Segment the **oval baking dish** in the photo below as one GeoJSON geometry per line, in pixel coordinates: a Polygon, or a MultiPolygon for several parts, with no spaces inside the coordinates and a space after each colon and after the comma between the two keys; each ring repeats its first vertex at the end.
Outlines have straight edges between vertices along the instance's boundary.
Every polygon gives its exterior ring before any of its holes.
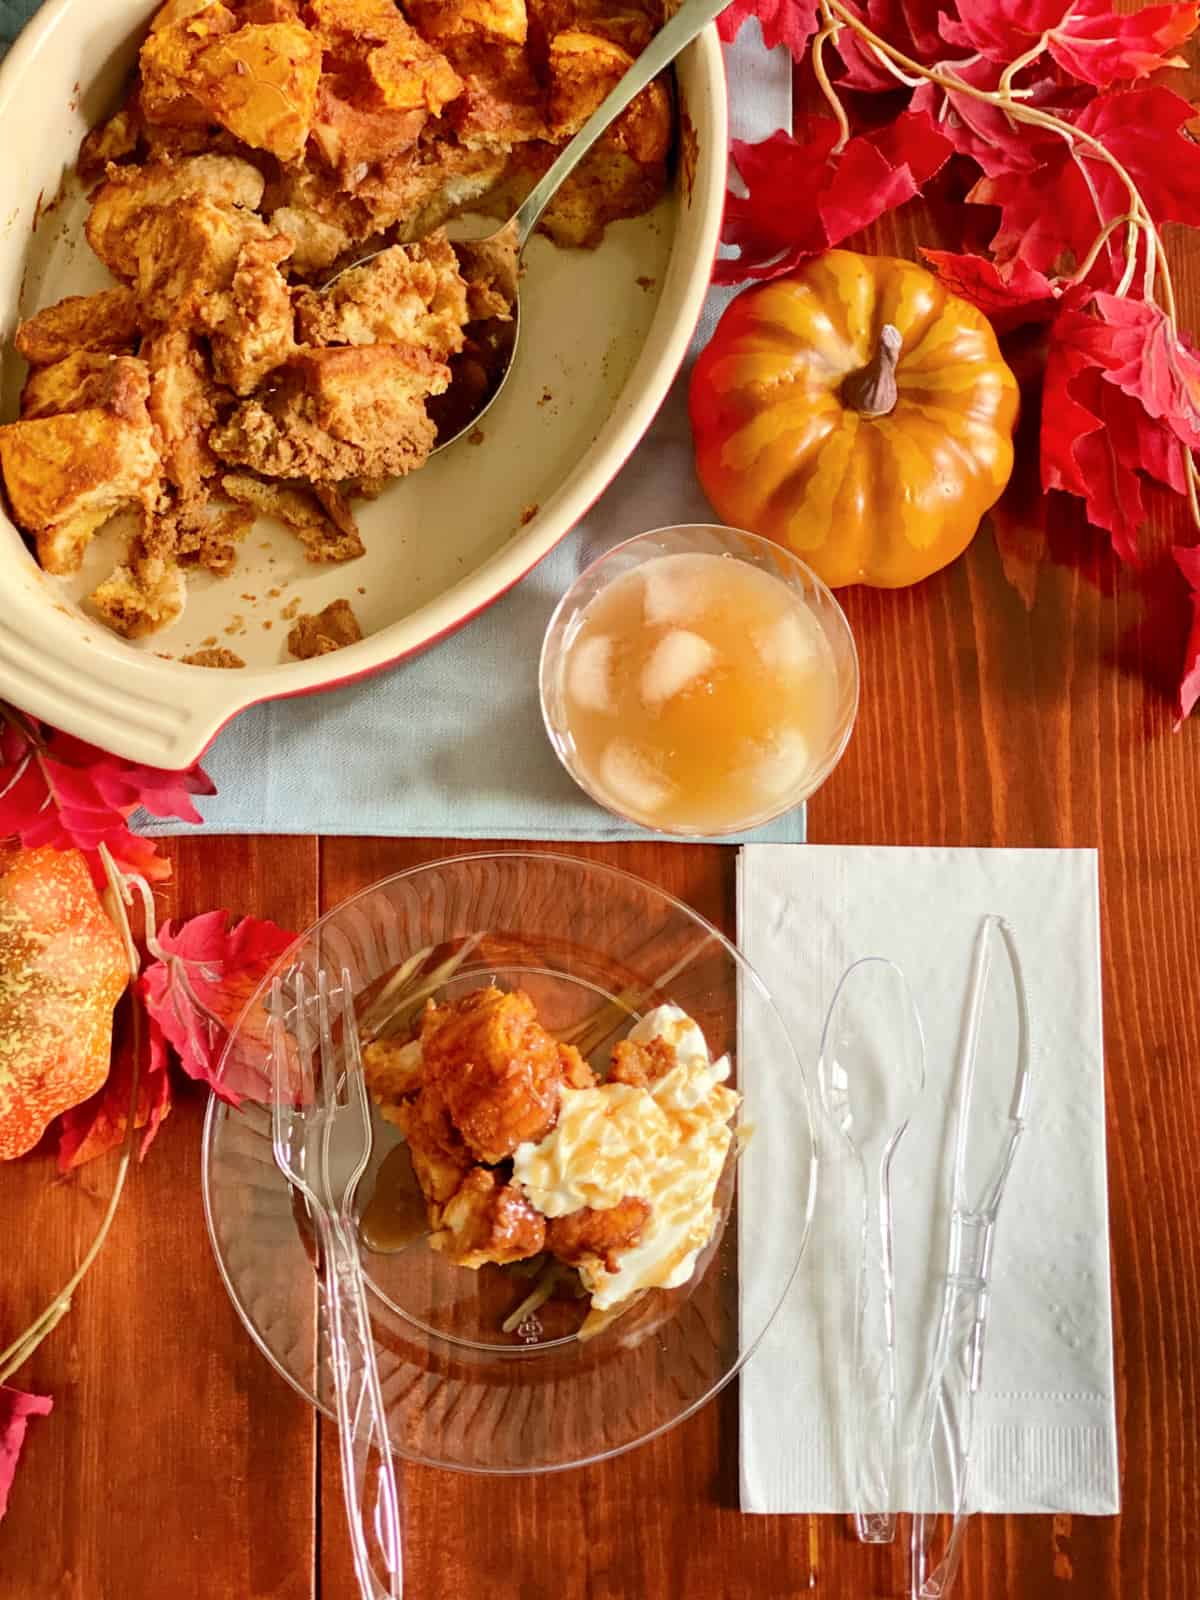
{"type": "MultiPolygon", "coordinates": [[[[231,578],[193,577],[184,616],[171,628],[135,643],[122,640],[86,613],[81,598],[115,563],[116,545],[101,533],[78,580],[43,574],[8,516],[0,516],[0,698],[123,756],[170,769],[191,765],[230,717],[264,699],[315,692],[380,669],[445,637],[509,589],[569,531],[613,478],[652,421],[685,355],[702,306],[718,241],[726,177],[727,117],[724,73],[715,29],[709,28],[677,61],[681,139],[673,192],[648,215],[613,224],[595,252],[560,250],[539,237],[527,251],[521,347],[511,380],[485,420],[482,440],[459,442],[358,511],[367,555],[335,568],[307,565],[297,541],[273,523],[255,525],[231,578]],[[349,598],[364,630],[362,641],[309,661],[291,661],[285,651],[290,616],[349,598]],[[247,662],[242,670],[211,670],[170,659],[213,644],[227,645],[247,662]]],[[[3,420],[13,419],[24,365],[9,348],[17,319],[67,294],[89,292],[110,280],[81,237],[85,200],[72,171],[80,140],[117,102],[154,6],[143,0],[112,0],[100,9],[76,0],[48,0],[0,68],[0,124],[7,154],[0,177],[0,303],[4,308],[3,420]]]]}

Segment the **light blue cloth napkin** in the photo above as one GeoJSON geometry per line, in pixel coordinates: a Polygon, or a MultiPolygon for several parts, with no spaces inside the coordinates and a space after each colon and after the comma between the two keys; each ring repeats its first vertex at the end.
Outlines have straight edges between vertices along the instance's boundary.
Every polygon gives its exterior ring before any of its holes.
{"type": "MultiPolygon", "coordinates": [[[[556,601],[580,571],[605,549],[636,533],[669,523],[714,520],[695,480],[686,399],[691,363],[730,296],[713,290],[686,365],[642,445],[583,522],[507,596],[445,642],[380,676],[321,695],[271,702],[246,710],[221,733],[202,760],[219,793],[198,803],[207,831],[599,840],[644,837],[644,830],[620,821],[590,801],[559,766],[540,722],[536,677],[541,638],[556,601]]],[[[758,140],[791,122],[791,69],[786,51],[767,52],[753,23],[725,53],[734,136],[758,140]]],[[[747,837],[790,843],[804,839],[804,809],[800,809],[747,837]]],[[[0,0],[0,40],[9,41],[37,6],[24,0],[0,0]]],[[[146,833],[193,832],[191,825],[137,820],[146,833]]]]}

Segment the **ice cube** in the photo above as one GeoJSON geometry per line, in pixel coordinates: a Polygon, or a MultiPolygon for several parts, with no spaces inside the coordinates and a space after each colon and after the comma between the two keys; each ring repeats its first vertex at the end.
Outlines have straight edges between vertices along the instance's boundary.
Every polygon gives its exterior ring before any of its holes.
{"type": "Polygon", "coordinates": [[[752,640],[764,665],[771,671],[786,674],[800,673],[816,665],[819,645],[815,624],[806,615],[796,611],[790,611],[775,621],[753,629],[752,640]]]}
{"type": "Polygon", "coordinates": [[[750,775],[751,784],[758,795],[767,800],[781,799],[801,788],[810,771],[811,755],[808,741],[798,729],[785,727],[778,730],[769,738],[755,747],[750,775]]]}
{"type": "Polygon", "coordinates": [[[585,709],[603,713],[615,713],[617,707],[611,688],[611,674],[613,650],[613,638],[603,635],[590,635],[579,640],[572,649],[568,665],[568,694],[577,704],[585,709]]]}
{"type": "Polygon", "coordinates": [[[640,688],[642,700],[649,708],[656,708],[683,691],[712,668],[717,658],[717,653],[711,644],[700,635],[684,629],[676,629],[664,636],[654,648],[642,670],[640,688]]]}
{"type": "Polygon", "coordinates": [[[687,557],[665,557],[650,563],[643,572],[643,610],[646,623],[655,626],[691,621],[704,606],[704,585],[694,570],[690,568],[687,557]]]}
{"type": "Polygon", "coordinates": [[[656,814],[668,803],[674,793],[674,786],[657,767],[650,752],[627,738],[616,738],[607,745],[602,755],[600,766],[600,780],[612,803],[623,812],[636,817],[656,814]]]}

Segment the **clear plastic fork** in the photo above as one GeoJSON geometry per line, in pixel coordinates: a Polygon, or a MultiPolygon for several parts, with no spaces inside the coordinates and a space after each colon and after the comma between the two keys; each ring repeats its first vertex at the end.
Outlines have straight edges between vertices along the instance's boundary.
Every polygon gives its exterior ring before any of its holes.
{"type": "Polygon", "coordinates": [[[272,1132],[275,1160],[281,1172],[306,1201],[319,1241],[324,1286],[329,1358],[336,1400],[344,1500],[360,1590],[366,1600],[402,1600],[403,1572],[398,1486],[390,1446],[354,1215],[355,1190],[371,1155],[371,1129],[350,974],[343,968],[339,993],[340,1041],[336,1043],[327,974],[321,969],[314,996],[301,970],[294,973],[290,1006],[278,976],[272,984],[269,1012],[272,1085],[272,1132]],[[331,1148],[336,1123],[340,1158],[349,1176],[334,1182],[331,1148]],[[368,1513],[374,1460],[373,1511],[368,1513]],[[380,1579],[373,1551],[386,1576],[380,1579]]]}

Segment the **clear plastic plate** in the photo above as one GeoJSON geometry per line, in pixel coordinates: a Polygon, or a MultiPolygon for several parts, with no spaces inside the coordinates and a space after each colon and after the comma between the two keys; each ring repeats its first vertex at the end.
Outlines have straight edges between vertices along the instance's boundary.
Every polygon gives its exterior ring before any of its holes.
{"type": "MultiPolygon", "coordinates": [[[[728,1051],[739,1090],[739,1035],[770,1056],[770,1071],[756,1071],[738,1119],[746,1134],[738,1163],[731,1158],[720,1187],[721,1223],[687,1286],[652,1292],[586,1343],[574,1338],[570,1307],[548,1306],[533,1328],[505,1334],[501,1325],[521,1292],[510,1268],[454,1268],[419,1239],[395,1254],[366,1253],[375,1339],[393,1446],[404,1457],[439,1467],[493,1473],[548,1471],[593,1462],[652,1438],[696,1411],[734,1376],[763,1335],[788,1290],[806,1242],[816,1178],[809,1088],[782,1021],[761,981],[724,935],[683,903],[629,873],[553,854],[507,852],[470,855],[421,866],[367,888],[317,921],[279,965],[348,967],[357,996],[416,951],[452,949],[460,939],[476,940],[448,986],[451,993],[491,981],[531,990],[549,1027],[566,1029],[619,1000],[635,1005],[592,1055],[600,1063],[637,1014],[670,999],[698,1020],[714,1055],[728,1051]],[[779,1193],[764,1275],[738,1293],[738,1190],[746,1162],[799,1173],[794,1185],[779,1193]],[[799,1145],[802,1154],[784,1165],[783,1150],[799,1145]]],[[[314,1404],[330,1412],[331,1390],[315,1336],[321,1310],[308,1221],[273,1163],[268,1114],[249,1099],[236,1111],[213,1098],[206,1121],[203,1152],[204,1205],[213,1247],[230,1296],[251,1335],[277,1370],[314,1404]]],[[[248,1006],[232,1046],[242,1071],[252,1065],[263,989],[248,1006]]],[[[359,1188],[364,1205],[371,1196],[375,1171],[396,1143],[396,1130],[377,1120],[372,1165],[359,1188]]]]}

